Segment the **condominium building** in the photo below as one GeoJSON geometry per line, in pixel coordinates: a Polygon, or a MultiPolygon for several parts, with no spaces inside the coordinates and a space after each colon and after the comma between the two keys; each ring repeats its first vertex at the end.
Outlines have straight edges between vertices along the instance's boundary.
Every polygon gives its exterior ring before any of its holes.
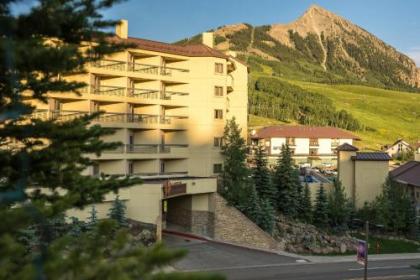
{"type": "MultiPolygon", "coordinates": [[[[79,96],[74,93],[49,93],[48,104],[36,103],[37,109],[33,115],[39,117],[66,120],[86,114],[101,111],[105,112],[93,122],[104,127],[115,128],[115,134],[105,137],[104,141],[118,141],[124,143],[119,149],[104,152],[100,157],[92,156],[97,164],[86,172],[94,176],[99,174],[139,176],[144,179],[144,183],[124,191],[120,196],[126,201],[129,217],[143,223],[159,226],[162,216],[172,217],[170,222],[177,222],[192,230],[192,211],[197,210],[201,216],[206,216],[202,212],[211,213],[209,196],[216,191],[216,176],[222,169],[223,159],[220,152],[221,139],[226,120],[235,117],[246,138],[247,118],[247,90],[248,68],[233,56],[213,49],[213,33],[203,33],[203,44],[181,46],[136,38],[128,37],[128,21],[122,20],[116,29],[116,35],[113,40],[131,44],[129,49],[111,55],[87,66],[87,72],[64,78],[71,81],[85,82],[87,85],[79,96]],[[166,215],[166,209],[171,205],[179,212],[166,215]],[[180,219],[178,213],[184,213],[180,219]]],[[[100,205],[99,209],[106,210],[107,206],[100,205]]]]}
{"type": "Polygon", "coordinates": [[[251,146],[262,145],[266,148],[269,164],[273,165],[280,154],[282,146],[287,144],[291,148],[292,157],[296,164],[308,164],[314,167],[324,164],[327,165],[336,165],[337,161],[337,155],[336,148],[344,143],[353,144],[354,140],[360,139],[351,133],[337,128],[331,127],[290,126],[284,125],[282,126],[271,126],[252,131],[250,136],[251,142],[251,146]]]}

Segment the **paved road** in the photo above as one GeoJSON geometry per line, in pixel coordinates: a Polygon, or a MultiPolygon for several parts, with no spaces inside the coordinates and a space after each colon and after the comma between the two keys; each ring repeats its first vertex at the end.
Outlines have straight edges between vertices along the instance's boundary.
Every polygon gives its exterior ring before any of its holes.
{"type": "MultiPolygon", "coordinates": [[[[175,264],[175,268],[184,271],[204,271],[219,272],[225,275],[230,280],[276,280],[280,279],[301,280],[305,279],[320,280],[325,280],[346,279],[350,280],[363,279],[363,267],[355,262],[321,263],[302,262],[301,259],[227,245],[179,237],[171,235],[165,235],[164,240],[169,247],[188,249],[189,253],[186,258],[175,264]]],[[[417,271],[410,266],[419,264],[420,260],[379,260],[370,262],[369,279],[382,280],[399,279],[397,280],[405,279],[409,280],[416,279],[420,279],[417,275],[417,271]]]]}

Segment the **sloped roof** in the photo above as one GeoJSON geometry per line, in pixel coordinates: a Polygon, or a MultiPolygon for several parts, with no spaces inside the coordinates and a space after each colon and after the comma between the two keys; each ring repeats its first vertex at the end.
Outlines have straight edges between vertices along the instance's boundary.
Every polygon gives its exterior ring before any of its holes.
{"type": "Polygon", "coordinates": [[[284,125],[282,126],[273,126],[265,127],[257,131],[251,138],[257,139],[261,139],[277,137],[282,137],[305,138],[329,138],[352,139],[359,140],[359,138],[353,134],[347,131],[338,128],[332,127],[323,127],[301,126],[290,126],[284,125]]]}
{"type": "Polygon", "coordinates": [[[123,39],[117,36],[113,36],[110,40],[117,42],[132,44],[138,48],[144,50],[161,52],[170,54],[186,56],[191,57],[215,57],[220,58],[227,59],[230,57],[219,51],[209,47],[203,44],[189,45],[184,46],[144,39],[139,38],[129,37],[127,39],[123,39]]]}
{"type": "Polygon", "coordinates": [[[359,161],[387,161],[391,160],[391,158],[387,153],[383,152],[358,152],[355,154],[357,155],[352,157],[352,160],[359,161]]]}
{"type": "Polygon", "coordinates": [[[341,145],[336,148],[337,151],[356,151],[360,150],[356,147],[347,143],[345,143],[341,145]]]}
{"type": "Polygon", "coordinates": [[[391,178],[396,181],[402,183],[415,186],[420,188],[420,162],[416,161],[410,161],[399,167],[393,170],[389,173],[391,178]]]}

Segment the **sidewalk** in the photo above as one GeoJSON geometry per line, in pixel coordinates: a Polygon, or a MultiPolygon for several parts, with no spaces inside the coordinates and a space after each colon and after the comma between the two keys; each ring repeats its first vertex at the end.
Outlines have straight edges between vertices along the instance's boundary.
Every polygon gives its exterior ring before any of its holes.
{"type": "MultiPolygon", "coordinates": [[[[302,258],[314,263],[330,263],[347,262],[356,261],[356,255],[350,255],[346,256],[302,256],[302,258]]],[[[368,261],[394,260],[417,259],[419,259],[419,265],[420,263],[420,253],[406,253],[404,254],[373,254],[368,256],[368,261]]]]}
{"type": "MultiPolygon", "coordinates": [[[[190,233],[180,232],[172,230],[164,230],[164,233],[171,234],[203,241],[207,242],[211,242],[252,250],[268,253],[276,254],[282,256],[288,257],[296,259],[297,262],[301,261],[313,263],[330,263],[351,262],[356,261],[356,255],[336,256],[321,256],[305,255],[301,255],[294,253],[290,253],[285,251],[273,250],[269,250],[235,244],[227,242],[212,239],[212,238],[190,233]]],[[[418,259],[420,265],[420,253],[404,253],[402,254],[372,254],[368,256],[370,261],[397,260],[409,260],[418,259]]]]}

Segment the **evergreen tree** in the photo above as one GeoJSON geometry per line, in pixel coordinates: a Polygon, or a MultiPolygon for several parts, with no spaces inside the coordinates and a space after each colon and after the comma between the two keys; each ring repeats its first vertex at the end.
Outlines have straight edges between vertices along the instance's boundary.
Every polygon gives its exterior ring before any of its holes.
{"type": "Polygon", "coordinates": [[[275,222],[275,210],[268,199],[260,198],[259,202],[260,210],[260,216],[258,220],[258,225],[265,231],[269,233],[272,233],[274,228],[275,222]]]}
{"type": "Polygon", "coordinates": [[[68,232],[71,236],[78,237],[82,234],[84,226],[84,225],[83,221],[81,221],[76,217],[71,217],[71,222],[69,226],[70,228],[68,232]]]}
{"type": "Polygon", "coordinates": [[[126,207],[124,202],[119,199],[119,195],[117,195],[113,203],[111,208],[109,210],[108,217],[116,221],[119,227],[126,227],[128,226],[128,222],[126,216],[126,207]]]}
{"type": "Polygon", "coordinates": [[[32,9],[22,14],[12,13],[12,8],[19,0],[9,0],[0,2],[1,27],[0,32],[0,208],[0,279],[151,279],[151,275],[159,268],[182,256],[183,252],[168,252],[159,245],[148,250],[129,242],[130,236],[123,230],[117,231],[115,240],[108,221],[101,222],[95,229],[95,239],[82,234],[77,238],[65,233],[63,237],[59,224],[50,220],[64,214],[67,210],[101,202],[105,194],[139,182],[128,178],[113,177],[101,179],[83,175],[82,171],[94,164],[86,154],[100,155],[103,150],[116,148],[120,143],[105,143],[99,138],[114,132],[90,123],[98,114],[88,115],[66,121],[51,120],[35,118],[33,105],[26,101],[46,102],[48,93],[79,92],[85,84],[66,80],[61,77],[83,72],[85,65],[126,46],[107,39],[111,35],[101,31],[118,23],[102,19],[101,11],[111,6],[119,0],[44,0],[34,1],[32,9]],[[30,227],[34,227],[41,241],[28,252],[18,233],[30,227]]]}
{"type": "Polygon", "coordinates": [[[239,208],[247,203],[247,189],[249,186],[249,171],[246,165],[247,149],[245,144],[245,140],[241,137],[241,130],[233,117],[230,121],[229,119],[225,125],[222,148],[222,153],[224,157],[224,162],[222,178],[222,194],[227,200],[231,204],[239,208]]]}
{"type": "Polygon", "coordinates": [[[320,228],[325,228],[327,227],[329,223],[328,212],[328,199],[323,185],[322,183],[317,194],[315,206],[313,214],[313,223],[320,228]]]}
{"type": "Polygon", "coordinates": [[[267,159],[265,151],[263,147],[259,145],[256,150],[255,159],[255,165],[252,171],[252,176],[259,198],[269,201],[274,208],[276,204],[276,191],[271,181],[271,175],[267,165],[267,159]]]}
{"type": "Polygon", "coordinates": [[[350,218],[351,210],[349,206],[350,202],[346,196],[344,189],[341,183],[338,179],[334,179],[333,183],[333,187],[328,197],[329,216],[329,220],[331,227],[339,231],[346,230],[350,218]]]}
{"type": "Polygon", "coordinates": [[[88,219],[87,224],[88,229],[91,229],[98,223],[97,212],[95,205],[92,205],[89,215],[88,219]]]}
{"type": "Polygon", "coordinates": [[[297,190],[299,187],[299,180],[298,175],[296,171],[293,166],[290,149],[288,145],[283,145],[282,148],[281,154],[277,162],[274,174],[273,183],[276,189],[277,193],[277,207],[280,212],[287,216],[296,217],[297,213],[297,190]]]}
{"type": "Polygon", "coordinates": [[[415,227],[415,220],[413,217],[415,213],[414,207],[411,199],[402,185],[389,179],[388,178],[384,185],[383,192],[375,203],[376,213],[375,220],[384,224],[386,228],[395,232],[396,233],[405,233],[407,234],[413,231],[413,227],[415,227]]]}
{"type": "Polygon", "coordinates": [[[313,214],[312,213],[312,206],[311,195],[308,183],[305,183],[301,204],[301,207],[302,211],[300,217],[301,220],[308,223],[311,223],[312,221],[313,214]]]}

